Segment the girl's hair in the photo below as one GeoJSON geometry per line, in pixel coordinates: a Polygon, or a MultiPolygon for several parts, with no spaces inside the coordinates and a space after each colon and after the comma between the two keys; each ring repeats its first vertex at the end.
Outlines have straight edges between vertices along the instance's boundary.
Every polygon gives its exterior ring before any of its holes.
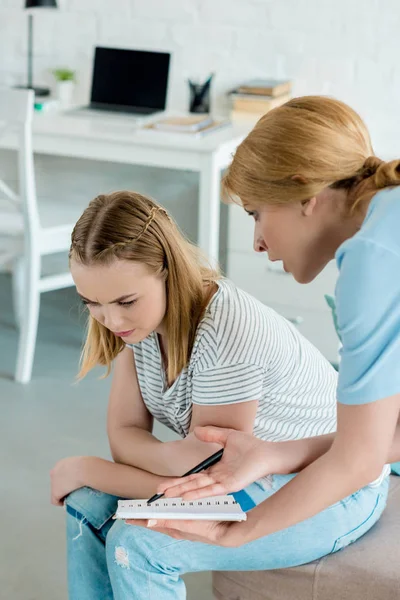
{"type": "MultiPolygon", "coordinates": [[[[187,364],[191,353],[198,324],[204,313],[209,295],[205,294],[205,284],[210,286],[219,279],[219,271],[208,266],[198,249],[186,240],[166,210],[152,200],[134,192],[120,191],[105,195],[101,195],[92,200],[74,227],[69,259],[88,266],[109,265],[118,260],[132,261],[145,264],[156,275],[165,278],[167,305],[165,321],[168,340],[167,363],[168,382],[172,382],[187,364]]],[[[107,365],[109,374],[112,361],[125,346],[124,342],[89,315],[87,338],[82,352],[80,378],[97,364],[107,365]]]]}
{"type": "Polygon", "coordinates": [[[356,193],[349,196],[352,210],[362,201],[363,195],[357,194],[356,184],[369,178],[373,190],[400,184],[400,160],[385,162],[374,156],[369,133],[361,117],[343,102],[323,96],[306,96],[293,99],[269,112],[260,119],[254,128],[237,149],[232,163],[224,178],[223,185],[225,194],[231,199],[238,198],[242,203],[257,204],[283,204],[310,199],[327,187],[351,189],[356,193]]]}

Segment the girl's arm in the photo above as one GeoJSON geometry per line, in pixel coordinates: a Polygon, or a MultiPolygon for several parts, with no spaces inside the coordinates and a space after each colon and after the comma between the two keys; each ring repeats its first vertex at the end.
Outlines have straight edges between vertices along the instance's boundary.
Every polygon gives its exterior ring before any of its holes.
{"type": "Polygon", "coordinates": [[[202,426],[211,425],[222,428],[229,428],[241,433],[252,433],[257,412],[259,398],[262,393],[262,385],[264,374],[263,369],[256,365],[249,363],[221,364],[217,364],[196,372],[193,376],[191,389],[192,411],[189,435],[183,440],[176,441],[171,444],[171,453],[174,459],[178,460],[181,468],[181,474],[187,471],[219,449],[222,445],[201,441],[192,433],[196,426],[202,426]]]}
{"type": "Polygon", "coordinates": [[[136,467],[143,470],[153,473],[164,471],[165,453],[166,444],[162,442],[152,435],[153,418],[147,409],[142,398],[137,376],[133,351],[129,348],[125,348],[116,358],[110,395],[107,419],[107,429],[111,453],[115,462],[136,467]]]}
{"type": "MultiPolygon", "coordinates": [[[[107,427],[111,451],[115,462],[136,467],[161,476],[179,476],[219,449],[220,445],[200,441],[190,434],[186,439],[169,442],[161,442],[151,433],[153,420],[142,399],[135,366],[133,351],[126,347],[116,359],[110,396],[107,427]]],[[[191,431],[197,425],[213,425],[252,432],[258,403],[254,400],[235,404],[228,404],[220,406],[209,406],[193,405],[191,431]]]]}
{"type": "Polygon", "coordinates": [[[87,486],[105,493],[127,498],[145,498],[150,497],[155,493],[158,486],[164,479],[164,478],[131,466],[116,463],[96,457],[82,457],[83,460],[81,469],[82,485],[87,486]]]}
{"type": "Polygon", "coordinates": [[[143,401],[137,377],[133,351],[126,347],[116,358],[109,403],[107,422],[108,435],[112,456],[115,462],[125,466],[128,465],[161,476],[179,476],[200,462],[218,449],[219,445],[205,443],[197,440],[192,435],[185,439],[171,442],[162,442],[152,435],[153,418],[147,409],[143,401]]]}
{"type": "Polygon", "coordinates": [[[140,498],[152,496],[163,478],[130,466],[118,464],[96,457],[80,456],[65,458],[57,462],[50,473],[51,479],[51,500],[54,505],[61,506],[66,496],[77,489],[86,486],[115,496],[140,498]]]}
{"type": "MultiPolygon", "coordinates": [[[[201,441],[192,433],[194,428],[198,426],[212,425],[218,427],[224,427],[248,433],[252,433],[258,404],[258,400],[249,401],[232,404],[203,406],[201,405],[193,404],[190,431],[189,435],[184,439],[169,443],[169,460],[179,465],[181,475],[221,448],[221,444],[201,441]]],[[[168,476],[169,474],[165,472],[161,474],[168,476]]]]}

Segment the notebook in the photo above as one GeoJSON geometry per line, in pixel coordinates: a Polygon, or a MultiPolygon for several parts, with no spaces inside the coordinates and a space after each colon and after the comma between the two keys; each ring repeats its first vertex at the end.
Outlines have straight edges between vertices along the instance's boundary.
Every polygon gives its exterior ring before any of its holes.
{"type": "Polygon", "coordinates": [[[210,498],[204,498],[200,500],[186,501],[179,498],[163,498],[148,505],[146,499],[142,500],[119,500],[117,511],[114,518],[119,519],[172,519],[195,520],[236,521],[242,521],[246,520],[246,514],[232,496],[228,495],[223,495],[210,498]]]}

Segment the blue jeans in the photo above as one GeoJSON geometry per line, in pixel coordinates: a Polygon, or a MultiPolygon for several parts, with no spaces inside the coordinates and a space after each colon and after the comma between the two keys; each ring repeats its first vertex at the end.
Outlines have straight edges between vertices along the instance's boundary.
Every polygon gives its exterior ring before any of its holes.
{"type": "MultiPolygon", "coordinates": [[[[265,570],[289,567],[307,563],[339,550],[358,539],[376,523],[385,508],[390,479],[386,478],[378,487],[367,486],[310,519],[291,527],[237,548],[226,548],[195,542],[177,540],[149,529],[127,525],[124,521],[113,521],[111,516],[115,513],[118,498],[87,488],[82,488],[72,493],[66,500],[67,518],[69,600],[182,600],[186,598],[186,590],[181,575],[190,572],[217,570],[265,570]]],[[[274,475],[269,484],[254,483],[235,496],[245,510],[249,510],[274,493],[296,475],[274,475]]]]}

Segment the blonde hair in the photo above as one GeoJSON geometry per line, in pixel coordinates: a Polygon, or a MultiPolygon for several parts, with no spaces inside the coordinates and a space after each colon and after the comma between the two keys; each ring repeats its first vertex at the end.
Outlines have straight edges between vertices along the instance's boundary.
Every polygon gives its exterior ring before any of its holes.
{"type": "MultiPolygon", "coordinates": [[[[219,279],[219,272],[207,265],[199,250],[186,240],[166,210],[152,200],[137,193],[126,191],[120,191],[105,195],[101,195],[92,200],[74,227],[69,259],[84,265],[108,265],[117,260],[125,260],[143,263],[156,275],[165,278],[167,305],[165,321],[168,341],[167,361],[168,365],[167,374],[169,383],[173,381],[187,364],[191,353],[198,324],[203,315],[209,295],[205,294],[205,284],[211,285],[219,279]]],[[[88,331],[82,354],[79,377],[83,377],[97,364],[106,365],[108,375],[113,360],[126,345],[122,340],[89,315],[88,331]]]]}
{"type": "MultiPolygon", "coordinates": [[[[355,186],[368,178],[374,190],[400,184],[400,159],[385,163],[374,155],[368,130],[360,116],[343,102],[324,96],[306,96],[293,99],[269,112],[260,119],[252,131],[238,147],[223,181],[224,194],[230,199],[240,199],[240,203],[259,204],[284,204],[310,199],[327,187],[356,190],[355,186]]],[[[355,193],[352,197],[349,209],[353,210],[363,199],[362,195],[355,193]]]]}

